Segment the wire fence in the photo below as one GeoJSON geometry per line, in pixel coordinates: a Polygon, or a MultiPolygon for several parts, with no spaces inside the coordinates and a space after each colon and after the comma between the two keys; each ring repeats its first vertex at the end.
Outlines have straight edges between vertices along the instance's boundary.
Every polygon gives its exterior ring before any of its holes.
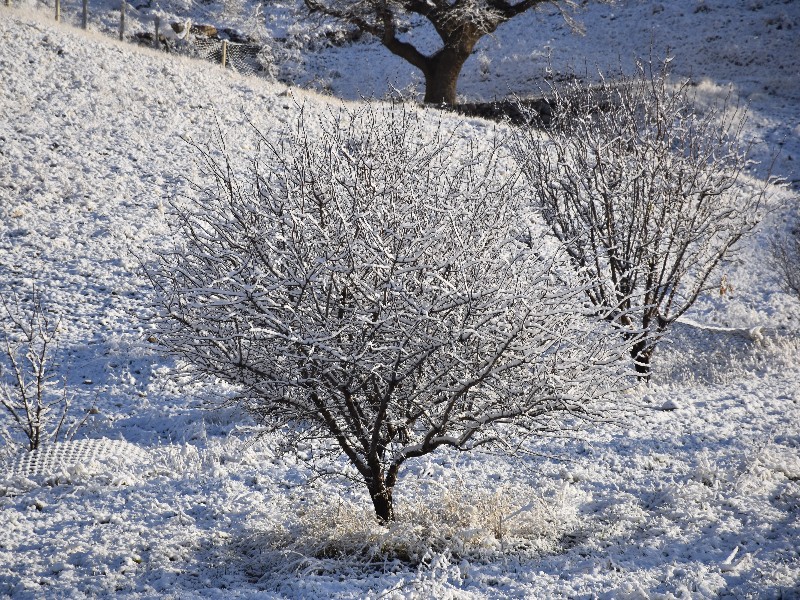
{"type": "MultiPolygon", "coordinates": [[[[157,15],[153,19],[153,32],[137,32],[129,37],[141,44],[148,44],[156,48],[188,55],[215,63],[239,73],[249,75],[257,75],[267,71],[266,58],[269,54],[264,52],[267,48],[252,42],[236,42],[226,39],[221,39],[215,34],[211,36],[204,34],[201,27],[194,28],[190,23],[184,24],[182,34],[176,37],[165,35],[165,31],[170,31],[169,27],[162,29],[161,19],[157,15]]],[[[126,39],[126,13],[130,10],[137,11],[124,0],[121,0],[119,6],[119,19],[118,36],[120,40],[126,39]]],[[[82,29],[88,29],[89,17],[89,7],[88,0],[82,0],[81,25],[82,29]]],[[[63,17],[61,0],[54,0],[53,8],[55,20],[61,22],[63,17]]],[[[5,6],[11,7],[12,0],[3,0],[5,6]]]]}
{"type": "Polygon", "coordinates": [[[196,36],[190,36],[188,42],[196,56],[203,59],[220,64],[222,66],[243,74],[254,75],[259,73],[265,69],[259,59],[263,48],[257,44],[235,43],[230,41],[196,36]]]}

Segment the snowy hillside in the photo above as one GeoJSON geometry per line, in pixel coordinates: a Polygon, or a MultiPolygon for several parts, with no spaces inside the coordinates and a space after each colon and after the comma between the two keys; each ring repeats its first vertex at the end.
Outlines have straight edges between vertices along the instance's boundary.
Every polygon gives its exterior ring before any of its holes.
{"type": "MultiPolygon", "coordinates": [[[[0,290],[28,296],[35,285],[50,308],[63,316],[56,362],[78,412],[90,411],[77,439],[96,440],[31,461],[0,444],[0,598],[108,597],[142,598],[800,598],[800,301],[781,291],[769,263],[766,240],[794,211],[796,190],[774,193],[789,208],[771,214],[760,231],[723,268],[725,293],[708,293],[659,351],[653,383],[625,396],[633,410],[628,421],[593,428],[576,439],[548,438],[513,456],[438,454],[409,465],[397,490],[399,523],[387,533],[372,523],[367,495],[344,480],[314,478],[314,447],[284,455],[274,436],[249,445],[246,418],[232,409],[205,409],[228,390],[203,389],[169,379],[171,365],[149,342],[147,283],[139,267],[169,235],[169,200],[192,192],[189,182],[201,177],[188,138],[204,145],[222,132],[233,158],[244,161],[255,145],[249,122],[269,135],[304,111],[319,116],[342,101],[112,40],[95,31],[86,34],[37,12],[0,7],[0,290]],[[376,549],[393,549],[395,557],[369,563],[364,558],[376,549]]],[[[530,16],[545,29],[557,66],[597,60],[610,45],[623,61],[646,52],[651,38],[642,20],[663,17],[654,46],[676,47],[678,73],[700,74],[700,91],[713,100],[730,82],[753,107],[748,134],[758,141],[785,144],[775,170],[791,180],[800,154],[798,4],[790,2],[708,2],[709,11],[695,12],[696,2],[628,2],[613,8],[591,8],[585,16],[590,35],[575,39],[549,14],[530,16]]],[[[522,30],[509,26],[483,47],[492,64],[488,81],[473,67],[465,73],[460,92],[473,99],[504,95],[506,86],[526,93],[539,88],[544,49],[523,46],[522,30]]],[[[307,56],[304,77],[323,79],[338,71],[332,90],[351,101],[361,88],[359,61],[392,71],[402,89],[412,78],[373,44],[307,56]]],[[[480,141],[495,125],[472,119],[462,127],[480,141]]],[[[458,118],[431,112],[431,125],[442,117],[455,126],[458,118]]],[[[201,4],[186,11],[211,11],[214,5],[201,4]]]]}

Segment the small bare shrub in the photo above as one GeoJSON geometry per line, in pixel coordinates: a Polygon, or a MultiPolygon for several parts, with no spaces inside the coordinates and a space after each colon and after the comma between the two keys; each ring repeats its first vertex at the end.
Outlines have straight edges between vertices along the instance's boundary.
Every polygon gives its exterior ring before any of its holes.
{"type": "Polygon", "coordinates": [[[87,418],[67,424],[67,417],[70,406],[70,397],[65,385],[59,386],[52,368],[52,355],[56,346],[61,319],[44,306],[38,292],[34,289],[27,307],[16,297],[12,300],[0,295],[3,311],[3,320],[0,324],[0,340],[4,361],[0,362],[0,405],[11,419],[11,425],[0,428],[0,434],[10,448],[16,445],[21,433],[24,438],[24,443],[30,451],[36,450],[44,442],[71,438],[87,418]]]}

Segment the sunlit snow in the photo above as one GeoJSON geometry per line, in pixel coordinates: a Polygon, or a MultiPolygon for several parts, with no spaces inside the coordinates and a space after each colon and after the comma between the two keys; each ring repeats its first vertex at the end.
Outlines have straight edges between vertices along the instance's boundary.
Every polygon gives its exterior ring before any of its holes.
{"type": "MultiPolygon", "coordinates": [[[[5,444],[0,452],[0,598],[108,597],[142,598],[799,598],[800,583],[800,300],[782,291],[770,261],[768,238],[796,218],[800,152],[800,3],[781,0],[624,0],[612,5],[591,4],[580,16],[588,35],[576,37],[553,11],[534,12],[483,40],[465,68],[458,92],[468,101],[540,92],[549,63],[558,72],[626,69],[634,58],[672,52],[675,76],[694,76],[703,102],[732,97],[750,105],[746,134],[757,144],[755,177],[764,177],[775,150],[773,173],[787,180],[760,229],[715,274],[723,284],[704,295],[658,349],[653,382],[625,394],[630,418],[569,436],[531,442],[512,455],[441,453],[408,464],[397,492],[399,523],[389,534],[372,523],[368,496],[344,478],[316,478],[317,447],[286,453],[275,435],[252,442],[247,418],[234,409],[207,410],[231,390],[202,388],[169,378],[173,362],[159,355],[151,337],[148,281],[140,267],[169,236],[170,202],[190,193],[200,175],[191,141],[211,144],[222,134],[232,158],[243,163],[255,147],[252,125],[271,136],[303,109],[314,116],[364,95],[391,97],[393,87],[408,96],[420,82],[412,69],[369,40],[303,56],[287,55],[284,76],[332,92],[330,96],[224,70],[216,65],[115,41],[113,2],[99,2],[89,33],[78,30],[80,2],[64,2],[65,24],[54,24],[50,7],[0,7],[0,293],[26,295],[35,287],[63,320],[55,362],[78,413],[91,412],[75,440],[106,440],[52,453],[34,468],[5,444]],[[377,549],[390,546],[395,557],[369,561],[377,549]]],[[[255,4],[175,2],[129,12],[130,31],[151,30],[153,15],[250,28],[255,4]]],[[[262,35],[277,38],[300,30],[285,6],[275,4],[262,35]]],[[[479,143],[495,124],[469,118],[463,132],[479,143]]],[[[455,127],[458,117],[431,112],[431,127],[442,117],[455,127]]]]}

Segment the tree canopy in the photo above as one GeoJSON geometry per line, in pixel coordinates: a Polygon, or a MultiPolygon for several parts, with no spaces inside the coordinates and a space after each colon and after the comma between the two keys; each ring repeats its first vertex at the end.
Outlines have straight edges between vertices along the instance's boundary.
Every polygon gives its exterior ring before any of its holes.
{"type": "Polygon", "coordinates": [[[622,363],[628,347],[609,324],[586,312],[583,285],[569,277],[570,270],[560,252],[531,243],[525,197],[515,169],[498,144],[486,151],[458,141],[458,132],[426,129],[416,113],[368,108],[352,113],[344,111],[318,123],[301,122],[275,143],[262,136],[263,147],[247,177],[205,154],[212,181],[193,202],[178,209],[178,245],[164,254],[152,277],[161,295],[160,342],[200,377],[230,382],[240,391],[236,399],[266,427],[286,427],[287,435],[306,435],[330,441],[347,458],[368,490],[379,521],[393,520],[392,492],[404,462],[446,447],[467,451],[482,446],[511,444],[510,434],[525,436],[559,428],[566,421],[595,416],[626,375],[622,363]]]}

